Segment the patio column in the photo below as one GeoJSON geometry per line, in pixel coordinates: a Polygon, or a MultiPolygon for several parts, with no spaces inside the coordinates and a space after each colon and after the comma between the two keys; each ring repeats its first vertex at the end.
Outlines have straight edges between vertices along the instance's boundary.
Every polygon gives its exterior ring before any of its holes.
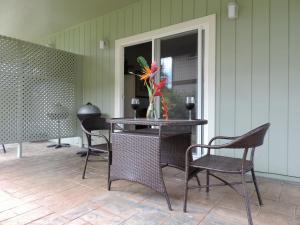
{"type": "Polygon", "coordinates": [[[17,152],[17,156],[18,158],[22,158],[22,144],[21,141],[18,145],[17,152]]]}

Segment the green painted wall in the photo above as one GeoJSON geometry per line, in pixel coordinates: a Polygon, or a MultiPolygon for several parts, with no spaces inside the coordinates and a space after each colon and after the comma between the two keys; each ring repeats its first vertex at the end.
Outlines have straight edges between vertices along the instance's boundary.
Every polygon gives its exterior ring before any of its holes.
{"type": "MultiPolygon", "coordinates": [[[[53,34],[44,39],[39,43],[46,44],[55,41],[57,48],[85,55],[84,66],[84,102],[90,101],[100,106],[104,113],[112,114],[113,110],[114,88],[114,40],[120,38],[155,29],[191,19],[213,14],[217,14],[216,67],[216,128],[217,134],[237,135],[265,122],[270,121],[272,125],[264,146],[257,151],[256,158],[256,169],[263,172],[300,177],[300,166],[298,162],[300,157],[300,150],[297,146],[297,140],[300,135],[300,29],[300,0],[238,0],[239,9],[239,18],[234,21],[227,19],[226,8],[228,0],[142,0],[125,8],[124,8],[78,25],[59,33],[53,34]],[[99,39],[107,39],[111,42],[109,49],[103,51],[98,48],[99,39]]],[[[242,152],[235,150],[228,150],[226,155],[239,156],[242,152]]]]}

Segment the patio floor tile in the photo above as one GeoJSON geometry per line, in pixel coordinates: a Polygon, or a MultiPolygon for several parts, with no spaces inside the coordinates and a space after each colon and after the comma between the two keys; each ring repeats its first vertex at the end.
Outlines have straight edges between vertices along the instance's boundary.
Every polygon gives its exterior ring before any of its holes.
{"type": "MultiPolygon", "coordinates": [[[[0,224],[7,224],[58,225],[62,224],[85,225],[93,224],[100,225],[180,225],[239,225],[248,224],[243,199],[228,187],[213,187],[208,194],[204,190],[194,189],[189,192],[188,198],[187,213],[183,213],[184,172],[172,168],[164,168],[163,172],[167,189],[171,200],[173,211],[169,211],[164,196],[142,185],[126,181],[116,181],[112,183],[111,191],[107,191],[107,162],[89,162],[85,180],[81,179],[82,172],[85,159],[75,154],[80,149],[75,147],[56,150],[46,148],[47,143],[29,143],[24,145],[24,158],[16,159],[16,149],[12,146],[7,148],[7,154],[0,154],[0,224]]],[[[249,184],[248,188],[251,195],[251,202],[254,224],[263,225],[290,225],[300,225],[300,185],[296,183],[291,183],[263,178],[258,178],[259,185],[265,206],[259,207],[253,184],[249,184]]],[[[198,174],[201,184],[205,184],[205,174],[198,174]]],[[[190,183],[196,185],[195,178],[190,183]]],[[[211,183],[217,182],[213,177],[211,183]]],[[[237,177],[232,180],[238,180],[241,178],[237,177]]]]}

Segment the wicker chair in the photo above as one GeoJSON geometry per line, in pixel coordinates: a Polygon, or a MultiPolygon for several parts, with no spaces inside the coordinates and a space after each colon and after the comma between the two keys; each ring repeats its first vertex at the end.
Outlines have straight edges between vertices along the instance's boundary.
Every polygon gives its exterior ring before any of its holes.
{"type": "Polygon", "coordinates": [[[82,176],[82,179],[84,179],[87,166],[91,152],[96,153],[94,152],[103,153],[108,153],[108,159],[109,163],[111,162],[110,141],[110,134],[108,138],[101,134],[96,134],[91,132],[93,131],[108,130],[110,125],[106,123],[105,118],[96,117],[92,117],[86,119],[81,122],[81,127],[83,131],[86,135],[88,144],[88,149],[87,151],[84,169],[82,176]],[[103,139],[105,143],[101,144],[95,145],[92,144],[92,137],[98,137],[103,139]]]}
{"type": "Polygon", "coordinates": [[[2,148],[4,153],[6,153],[5,145],[3,144],[2,143],[2,148]]]}
{"type": "Polygon", "coordinates": [[[216,186],[223,186],[227,185],[233,189],[245,199],[245,204],[247,212],[248,222],[251,225],[253,224],[252,220],[250,204],[250,198],[247,190],[246,183],[254,183],[255,188],[259,203],[259,206],[263,204],[255,177],[253,160],[254,158],[255,148],[262,145],[264,140],[265,135],[270,125],[271,124],[267,123],[250,131],[250,132],[238,137],[232,137],[218,136],[211,139],[208,145],[196,144],[189,147],[186,152],[186,171],[184,201],[183,211],[186,212],[187,204],[187,199],[188,189],[205,187],[207,192],[209,192],[209,187],[216,186]],[[188,174],[189,169],[193,169],[197,168],[202,170],[206,170],[206,185],[201,185],[193,187],[188,187],[188,174]],[[243,155],[242,159],[209,154],[211,149],[229,149],[227,148],[236,149],[243,149],[243,155]],[[230,183],[211,172],[212,171],[230,174],[237,174],[241,175],[241,182],[230,183]],[[208,151],[206,155],[193,161],[189,160],[190,151],[196,147],[206,148],[208,151]],[[212,145],[212,142],[219,139],[231,140],[229,143],[217,145],[212,145]],[[209,176],[213,176],[222,182],[221,184],[209,184],[209,176]],[[250,171],[251,171],[253,181],[245,181],[245,174],[250,171]],[[243,189],[243,193],[240,193],[234,186],[234,185],[242,184],[243,189]],[[247,159],[247,155],[251,148],[251,153],[250,160],[247,159]]]}

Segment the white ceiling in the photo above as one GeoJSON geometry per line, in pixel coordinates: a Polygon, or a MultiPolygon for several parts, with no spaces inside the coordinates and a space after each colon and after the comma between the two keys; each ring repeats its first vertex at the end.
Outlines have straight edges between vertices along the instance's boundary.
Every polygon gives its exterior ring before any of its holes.
{"type": "Polygon", "coordinates": [[[125,6],[138,0],[0,0],[0,35],[3,35],[25,40],[31,41],[48,34],[57,32],[71,26],[104,14],[108,12],[125,6]]]}

